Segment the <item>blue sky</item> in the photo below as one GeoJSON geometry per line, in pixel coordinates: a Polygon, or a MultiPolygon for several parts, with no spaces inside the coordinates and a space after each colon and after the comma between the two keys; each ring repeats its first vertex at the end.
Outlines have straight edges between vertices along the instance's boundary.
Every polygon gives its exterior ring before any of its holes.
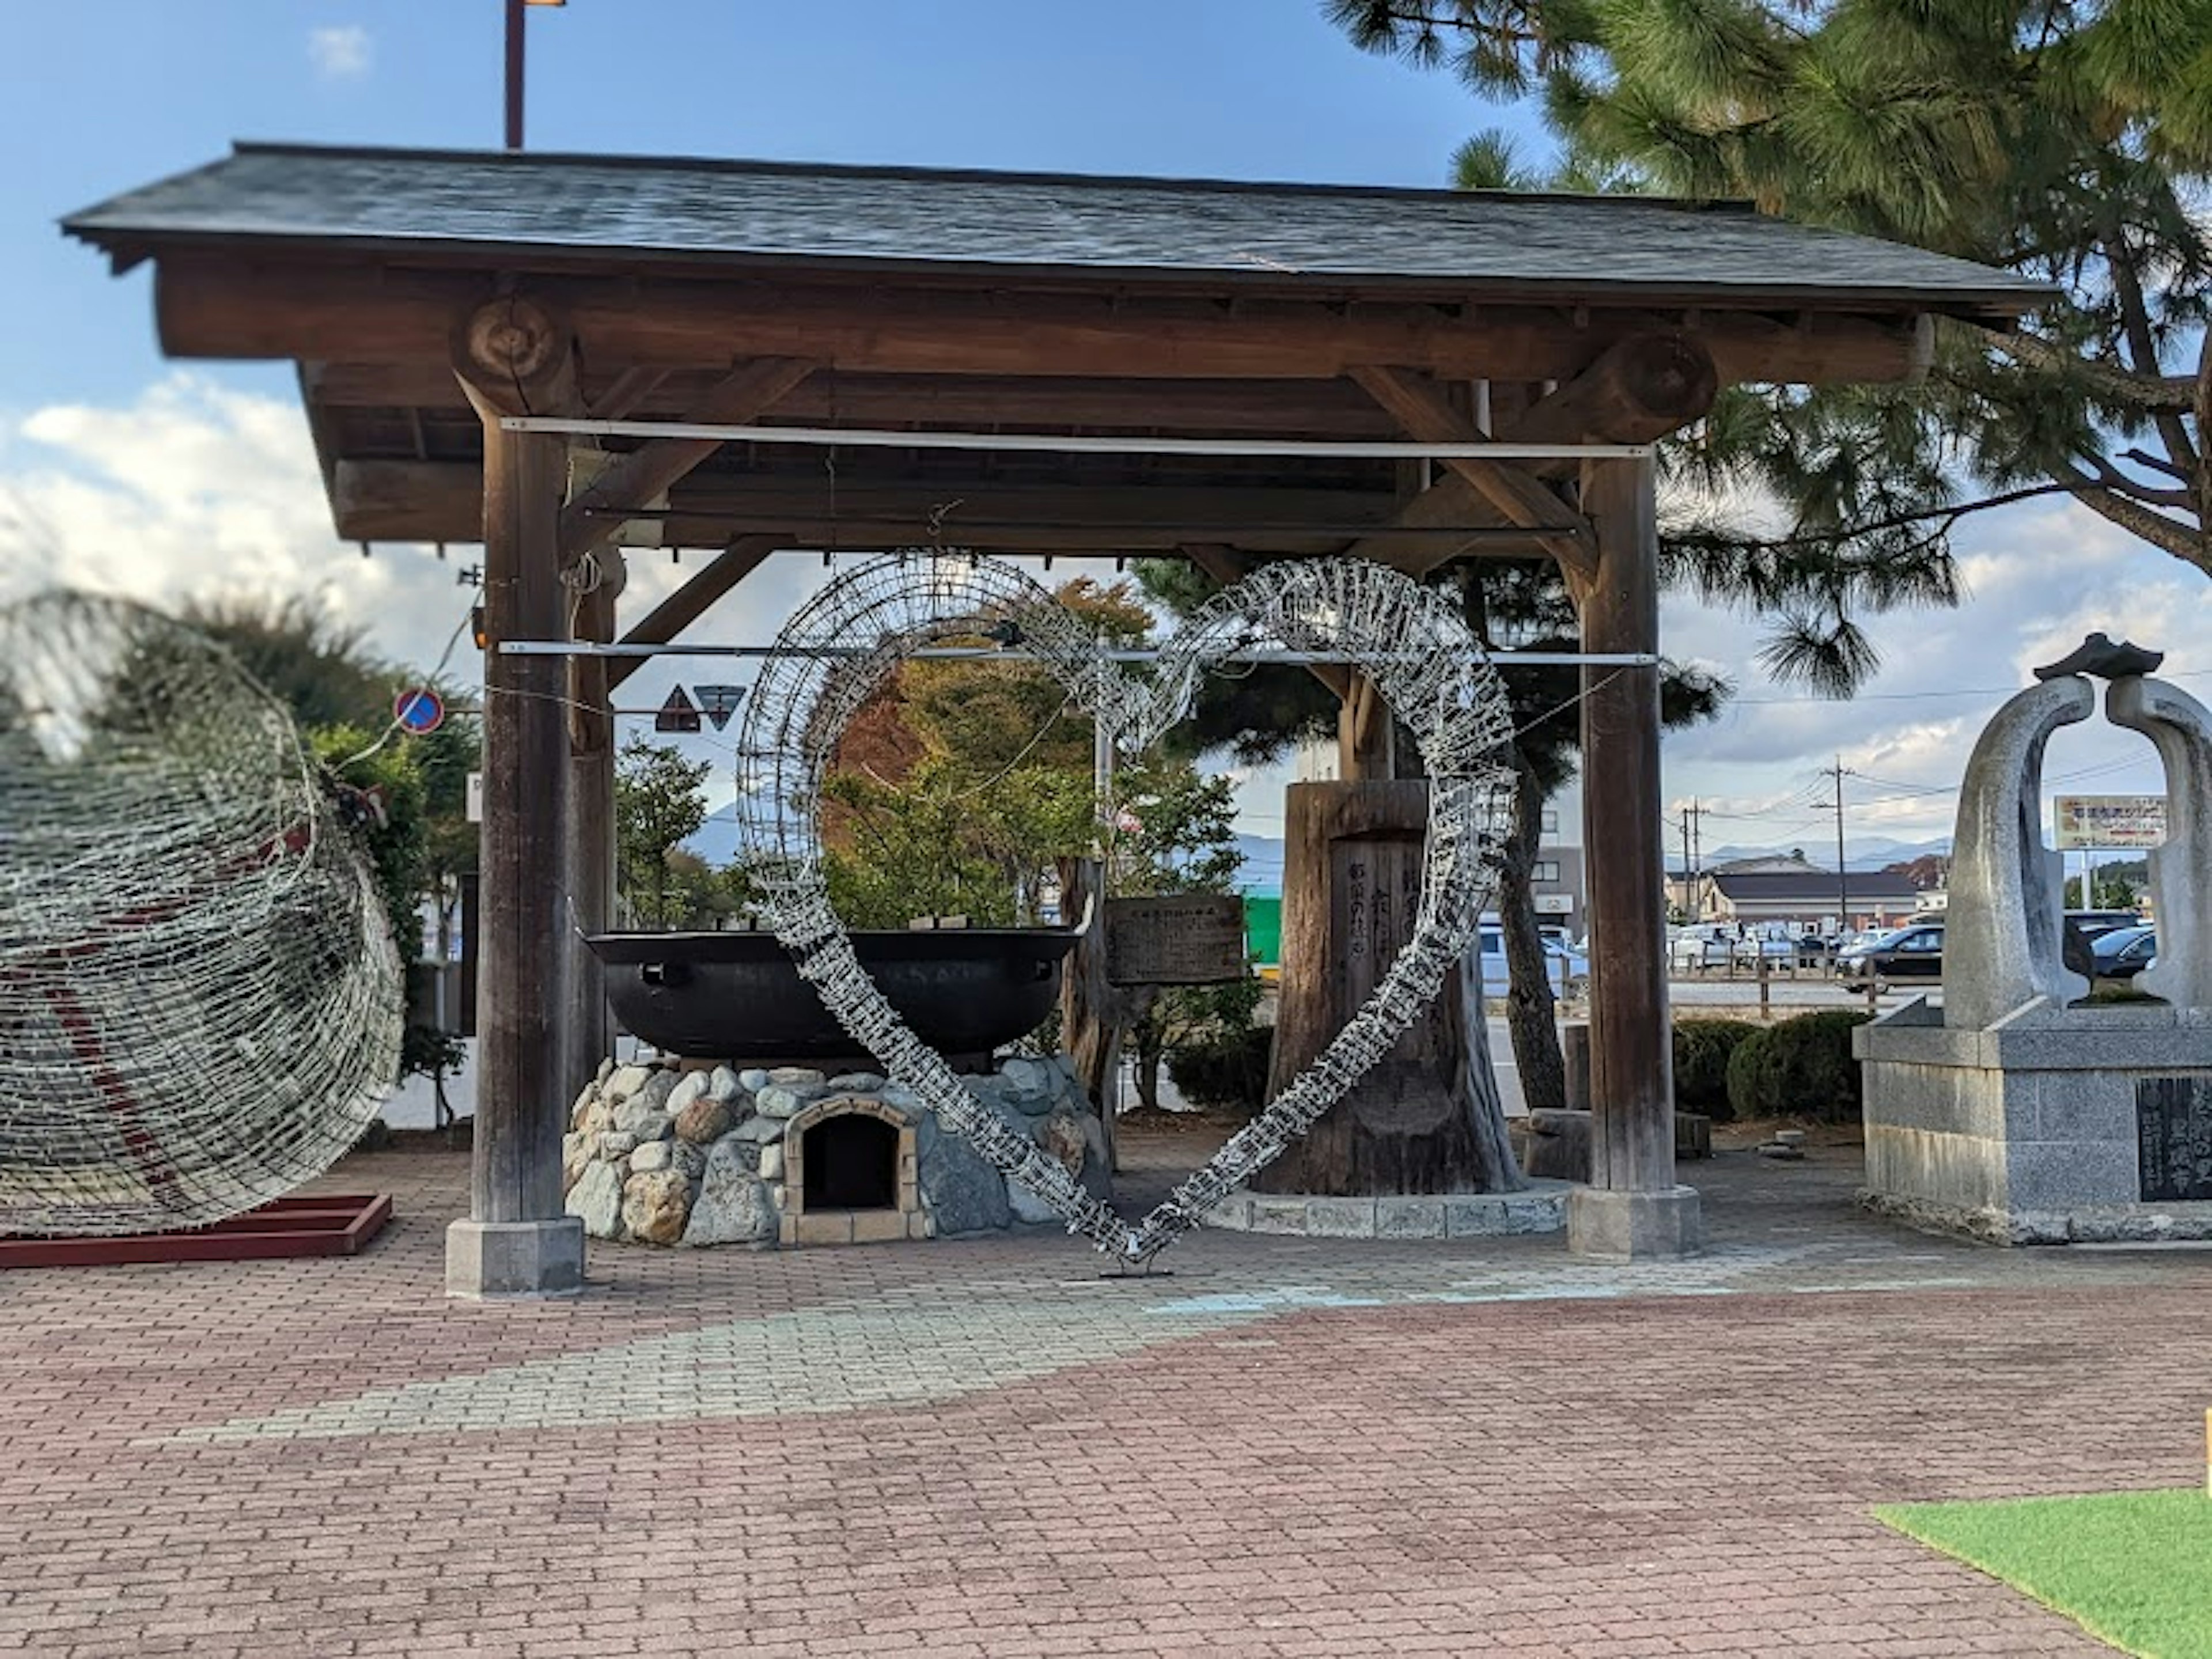
{"type": "MultiPolygon", "coordinates": [[[[1451,82],[1354,52],[1306,0],[1122,0],[1110,6],[990,0],[842,0],[830,5],[763,0],[574,0],[530,14],[527,140],[532,149],[1413,184],[1441,184],[1449,149],[1477,124],[1470,101],[1451,82]]],[[[116,191],[222,155],[236,138],[495,149],[501,136],[501,0],[101,0],[101,3],[11,7],[8,48],[19,70],[0,109],[0,137],[23,165],[0,181],[0,251],[16,301],[1,393],[8,404],[131,393],[162,371],[150,332],[143,281],[105,283],[94,257],[55,235],[53,220],[116,191]]],[[[282,375],[259,368],[237,383],[277,386],[282,375]]]]}
{"type": "MultiPolygon", "coordinates": [[[[331,539],[287,368],[164,363],[155,347],[144,273],[112,280],[95,255],[58,235],[56,218],[112,193],[221,155],[236,137],[489,149],[500,139],[500,0],[106,0],[11,8],[8,46],[16,75],[0,110],[0,137],[19,164],[0,177],[0,257],[11,301],[0,360],[0,595],[54,577],[161,596],[243,586],[318,587],[395,656],[433,660],[465,599],[425,550],[386,548],[368,561],[331,539]]],[[[532,148],[1403,184],[1441,184],[1451,148],[1481,125],[1535,132],[1526,115],[1480,108],[1451,79],[1358,54],[1322,21],[1316,0],[1133,0],[1092,7],[996,0],[846,0],[815,5],[730,0],[577,0],[531,15],[529,139],[532,148]]],[[[1705,841],[1823,847],[1832,830],[1802,803],[1832,754],[1859,772],[1853,834],[1913,839],[1946,832],[1965,747],[2005,689],[2094,626],[2168,647],[2182,673],[2212,672],[2212,582],[2074,508],[2039,504],[1975,519],[1963,537],[1970,608],[1878,623],[1886,666],[1860,702],[1825,704],[1767,684],[1755,665],[1756,624],[1680,598],[1668,603],[1667,647],[1723,669],[1743,696],[1724,720],[1668,742],[1666,793],[1717,804],[1705,841]]],[[[2082,789],[2155,790],[2159,776],[2141,739],[2101,731],[2061,733],[2051,769],[2083,774],[2082,789]]],[[[760,642],[813,580],[805,560],[780,560],[749,584],[724,636],[760,642]]],[[[682,573],[641,561],[624,605],[648,605],[682,573]]],[[[1267,832],[1280,811],[1264,789],[1248,802],[1247,827],[1267,832]]],[[[674,670],[631,682],[637,700],[659,699],[674,670]]]]}

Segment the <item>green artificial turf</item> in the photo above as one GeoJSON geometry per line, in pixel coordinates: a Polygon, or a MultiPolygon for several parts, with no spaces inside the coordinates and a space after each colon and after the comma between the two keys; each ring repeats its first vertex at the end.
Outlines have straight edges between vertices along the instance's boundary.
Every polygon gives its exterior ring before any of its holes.
{"type": "Polygon", "coordinates": [[[1875,1510],[1877,1518],[1906,1534],[2011,1584],[2118,1648],[2146,1659],[2212,1659],[2212,1497],[2195,1489],[2014,1500],[1887,1505],[1875,1510]]]}

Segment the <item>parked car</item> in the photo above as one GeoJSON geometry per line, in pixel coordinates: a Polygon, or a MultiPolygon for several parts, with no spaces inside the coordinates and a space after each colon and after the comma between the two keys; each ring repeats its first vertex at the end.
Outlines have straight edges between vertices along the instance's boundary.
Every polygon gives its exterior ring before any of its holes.
{"type": "Polygon", "coordinates": [[[1732,958],[1735,942],[1733,932],[1717,924],[1696,924],[1679,929],[1668,941],[1668,962],[1674,969],[1700,969],[1710,966],[1725,966],[1732,958]]]}
{"type": "MultiPolygon", "coordinates": [[[[1486,995],[1504,995],[1510,981],[1501,926],[1486,921],[1479,927],[1480,960],[1486,995]]],[[[1554,994],[1562,996],[1589,976],[1588,959],[1555,938],[1547,936],[1543,939],[1548,975],[1554,994]]]]}
{"type": "Polygon", "coordinates": [[[2080,933],[2084,939],[2093,942],[2114,931],[2143,927],[2141,917],[2133,910],[2114,909],[2076,909],[2064,912],[2064,924],[2080,933]]]}
{"type": "Polygon", "coordinates": [[[2155,961],[2157,947],[2154,928],[2147,925],[2114,929],[2096,935],[2090,946],[2094,965],[2094,978],[2101,980],[2130,980],[2155,961]]]}
{"type": "Polygon", "coordinates": [[[1838,954],[1837,972],[1849,988],[1860,991],[1876,980],[1921,978],[1932,981],[1941,977],[1944,929],[1942,926],[1923,925],[1896,929],[1868,942],[1852,944],[1838,954]]]}
{"type": "Polygon", "coordinates": [[[1808,929],[1801,934],[1795,942],[1797,965],[1802,968],[1820,966],[1828,962],[1844,943],[1843,939],[1808,929]]]}
{"type": "Polygon", "coordinates": [[[1758,934],[1741,938],[1735,941],[1735,953],[1737,963],[1755,966],[1763,957],[1770,965],[1793,962],[1797,953],[1797,943],[1794,938],[1784,935],[1758,934]]]}

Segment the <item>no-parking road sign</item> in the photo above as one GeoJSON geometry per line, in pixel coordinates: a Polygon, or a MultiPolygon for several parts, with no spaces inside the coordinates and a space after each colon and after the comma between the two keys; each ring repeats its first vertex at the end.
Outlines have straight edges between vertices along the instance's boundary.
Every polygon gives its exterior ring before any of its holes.
{"type": "Polygon", "coordinates": [[[404,691],[394,700],[394,718],[404,730],[413,735],[428,735],[441,726],[446,711],[441,698],[428,688],[413,688],[404,691]]]}

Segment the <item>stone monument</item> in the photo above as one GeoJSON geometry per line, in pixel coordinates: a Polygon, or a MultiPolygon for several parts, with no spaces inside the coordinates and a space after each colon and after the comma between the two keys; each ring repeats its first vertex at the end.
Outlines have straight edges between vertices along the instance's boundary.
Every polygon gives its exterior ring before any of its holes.
{"type": "Polygon", "coordinates": [[[2011,1244],[2212,1236],[2212,714],[2182,690],[2150,677],[2161,656],[2095,635],[1996,712],[1968,763],[1957,816],[1940,1009],[1921,998],[1855,1033],[1854,1049],[1864,1067],[1868,1206],[1916,1224],[2011,1244]],[[2094,678],[2108,680],[2107,718],[2149,737],[2164,763],[2167,787],[2166,843],[2148,855],[2159,958],[2136,981],[2142,997],[2118,1002],[2090,1000],[2091,983],[2069,967],[2063,948],[2063,860],[2041,842],[2039,804],[2043,755],[2050,734],[2095,712],[2094,678]]]}

